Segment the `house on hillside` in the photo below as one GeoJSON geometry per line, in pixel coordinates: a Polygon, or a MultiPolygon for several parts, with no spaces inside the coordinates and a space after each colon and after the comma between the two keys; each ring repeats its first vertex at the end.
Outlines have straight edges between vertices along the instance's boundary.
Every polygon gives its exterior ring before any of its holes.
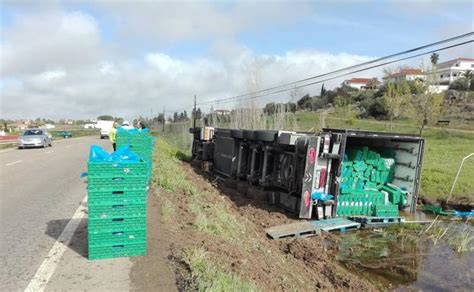
{"type": "Polygon", "coordinates": [[[383,77],[383,79],[384,83],[391,82],[398,82],[406,80],[406,81],[419,80],[425,80],[426,74],[423,70],[415,68],[403,68],[398,71],[399,72],[391,73],[383,77]]]}
{"type": "Polygon", "coordinates": [[[437,64],[436,68],[436,72],[438,79],[439,85],[449,85],[454,81],[462,77],[465,72],[469,70],[474,71],[474,59],[468,58],[458,58],[453,60],[448,61],[437,64]]]}
{"type": "Polygon", "coordinates": [[[380,83],[377,78],[354,78],[346,80],[342,83],[342,84],[359,90],[373,88],[377,87],[380,83]]]}

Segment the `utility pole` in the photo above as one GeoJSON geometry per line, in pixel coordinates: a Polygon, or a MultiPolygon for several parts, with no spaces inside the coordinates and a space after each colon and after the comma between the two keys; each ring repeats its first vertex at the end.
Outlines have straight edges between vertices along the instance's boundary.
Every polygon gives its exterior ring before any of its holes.
{"type": "Polygon", "coordinates": [[[196,95],[194,95],[194,103],[193,118],[193,128],[196,128],[196,113],[197,115],[196,108],[196,95]]]}
{"type": "Polygon", "coordinates": [[[165,107],[163,107],[163,116],[162,127],[162,131],[164,135],[165,129],[165,124],[166,120],[165,115],[165,107]]]}

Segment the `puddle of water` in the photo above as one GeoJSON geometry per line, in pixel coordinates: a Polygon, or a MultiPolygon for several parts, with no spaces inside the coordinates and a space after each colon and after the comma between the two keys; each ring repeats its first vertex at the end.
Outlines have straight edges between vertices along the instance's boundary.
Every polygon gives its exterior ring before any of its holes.
{"type": "MultiPolygon", "coordinates": [[[[343,235],[339,239],[338,244],[337,259],[351,271],[364,277],[384,289],[394,289],[399,291],[412,290],[462,290],[471,291],[474,280],[474,227],[471,223],[459,222],[446,222],[442,221],[435,224],[428,233],[423,235],[422,230],[426,229],[427,225],[406,224],[374,231],[369,230],[343,235]],[[459,248],[463,248],[464,252],[458,252],[459,248]]],[[[419,217],[406,220],[430,220],[432,216],[416,215],[419,217]]]]}

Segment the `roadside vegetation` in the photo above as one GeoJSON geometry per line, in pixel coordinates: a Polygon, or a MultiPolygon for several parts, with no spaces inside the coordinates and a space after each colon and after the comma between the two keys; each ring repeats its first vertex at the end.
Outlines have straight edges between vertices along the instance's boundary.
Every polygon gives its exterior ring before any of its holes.
{"type": "MultiPolygon", "coordinates": [[[[160,166],[155,168],[155,174],[153,182],[153,188],[160,188],[165,192],[161,196],[163,202],[161,210],[164,220],[171,224],[180,219],[175,216],[177,206],[166,196],[181,192],[186,194],[189,210],[194,214],[195,218],[192,224],[198,231],[213,236],[219,237],[229,242],[238,243],[243,228],[235,218],[225,210],[224,206],[218,202],[209,202],[206,198],[209,194],[201,190],[187,178],[187,174],[180,166],[180,159],[187,159],[181,152],[160,138],[157,143],[157,147],[154,164],[160,166]]],[[[200,290],[213,291],[256,291],[255,283],[243,280],[238,276],[229,272],[222,268],[209,252],[202,247],[185,247],[178,256],[190,269],[192,280],[191,285],[200,290]]]]}
{"type": "Polygon", "coordinates": [[[169,234],[172,247],[172,259],[174,263],[179,289],[186,290],[221,291],[257,291],[278,290],[305,291],[319,289],[333,290],[348,287],[357,287],[364,291],[373,287],[368,283],[353,276],[335,261],[333,257],[322,251],[324,237],[315,238],[310,241],[296,241],[292,239],[280,241],[272,241],[267,238],[264,231],[265,226],[272,226],[295,220],[283,215],[279,212],[267,212],[268,206],[255,207],[248,198],[234,190],[234,195],[229,195],[232,191],[204,174],[199,175],[199,169],[181,161],[189,158],[180,150],[159,136],[154,156],[154,174],[151,188],[158,200],[158,207],[165,234],[169,234]],[[316,252],[317,255],[306,257],[302,254],[316,252]],[[314,262],[306,264],[307,259],[314,262]]]}

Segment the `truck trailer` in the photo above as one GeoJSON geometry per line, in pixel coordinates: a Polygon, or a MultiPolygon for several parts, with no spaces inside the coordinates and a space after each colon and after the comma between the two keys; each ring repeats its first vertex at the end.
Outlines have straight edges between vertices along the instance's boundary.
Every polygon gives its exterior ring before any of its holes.
{"type": "Polygon", "coordinates": [[[370,216],[397,215],[400,210],[414,212],[418,195],[425,140],[421,136],[406,134],[377,132],[343,129],[324,129],[316,133],[288,131],[254,130],[232,129],[205,127],[196,127],[189,130],[193,136],[192,155],[193,159],[201,162],[205,169],[224,179],[240,181],[259,187],[268,192],[269,201],[305,219],[320,219],[338,216],[363,215],[370,216]]]}

